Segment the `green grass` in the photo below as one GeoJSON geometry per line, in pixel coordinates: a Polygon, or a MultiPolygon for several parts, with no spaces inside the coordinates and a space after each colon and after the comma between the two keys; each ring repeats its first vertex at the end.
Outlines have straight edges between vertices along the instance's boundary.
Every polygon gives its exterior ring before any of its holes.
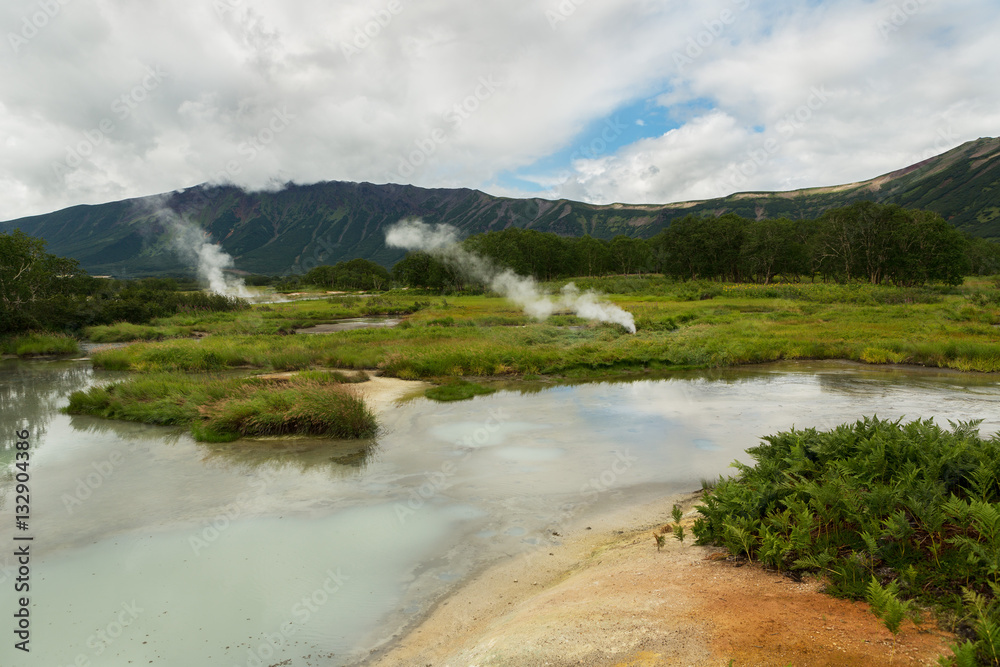
{"type": "Polygon", "coordinates": [[[369,438],[377,432],[377,423],[374,415],[361,398],[343,387],[345,383],[357,381],[336,373],[312,372],[285,378],[237,377],[222,378],[175,373],[161,373],[135,376],[127,380],[72,393],[66,412],[151,424],[188,426],[197,440],[212,442],[226,442],[242,437],[309,435],[337,438],[369,438]]]}
{"type": "Polygon", "coordinates": [[[1000,438],[980,438],[976,423],[955,425],[948,431],[927,420],[905,424],[870,418],[826,432],[793,430],[766,437],[761,445],[747,451],[757,463],[752,467],[734,462],[739,474],[705,493],[693,531],[701,544],[714,543],[775,569],[820,572],[826,579],[828,593],[853,599],[880,599],[889,605],[881,616],[895,633],[907,605],[889,598],[911,599],[936,609],[956,630],[964,625],[978,638],[975,649],[981,664],[997,664],[1000,634],[1000,508],[1000,438]]]}
{"type": "MultiPolygon", "coordinates": [[[[515,380],[527,378],[581,379],[673,369],[716,368],[793,359],[844,359],[873,364],[903,363],[981,372],[1000,372],[999,309],[975,295],[996,288],[984,279],[970,280],[965,286],[914,290],[856,284],[728,285],[717,283],[680,283],[653,277],[606,279],[591,281],[591,288],[615,287],[626,293],[607,297],[636,316],[637,333],[632,336],[616,325],[590,323],[562,312],[543,324],[527,319],[519,309],[495,295],[457,296],[423,301],[413,294],[276,304],[243,312],[171,318],[173,325],[211,331],[205,338],[151,341],[93,354],[94,367],[143,373],[212,373],[247,370],[325,372],[329,369],[373,369],[401,379],[425,379],[444,384],[427,394],[439,400],[459,400],[476,395],[481,385],[447,381],[453,379],[485,378],[515,380]],[[409,311],[402,326],[314,335],[281,335],[273,333],[292,324],[327,321],[345,309],[360,315],[360,310],[409,311]]],[[[194,423],[200,438],[216,439],[238,433],[264,432],[275,426],[265,418],[242,427],[215,427],[175,414],[185,402],[153,400],[125,393],[113,417],[165,423],[174,418],[194,423]],[[146,415],[141,418],[127,414],[134,409],[146,415]]],[[[262,408],[263,403],[233,403],[232,411],[262,408]]],[[[208,396],[189,403],[197,407],[220,402],[221,398],[208,396]]],[[[132,335],[159,335],[155,328],[132,328],[132,335]]]]}
{"type": "MultiPolygon", "coordinates": [[[[756,286],[698,285],[643,279],[643,283],[662,284],[668,293],[608,297],[635,315],[638,331],[631,336],[615,325],[595,325],[564,314],[542,323],[532,321],[503,299],[486,296],[447,297],[408,315],[403,326],[392,329],[360,330],[313,336],[210,336],[199,341],[167,341],[94,354],[95,367],[141,371],[178,370],[198,372],[242,367],[275,370],[314,368],[375,368],[404,379],[474,376],[491,377],[542,375],[573,377],[595,376],[610,372],[679,368],[712,368],[789,359],[845,359],[868,363],[903,363],[981,372],[1000,372],[999,308],[973,305],[964,292],[926,289],[906,303],[906,290],[884,286],[809,284],[772,287],[776,290],[794,290],[798,296],[765,294],[769,286],[750,296],[756,286]],[[683,300],[686,291],[712,288],[720,294],[708,299],[683,300]]],[[[296,311],[309,307],[296,303],[296,311]]]]}
{"type": "Polygon", "coordinates": [[[230,335],[286,335],[297,329],[347,318],[384,315],[406,315],[431,305],[429,298],[398,291],[368,297],[346,296],[317,300],[307,300],[255,305],[247,310],[235,312],[205,312],[183,313],[168,317],[154,319],[149,325],[136,325],[123,322],[85,328],[84,335],[88,340],[102,343],[158,340],[189,337],[195,334],[230,335]]]}
{"type": "Polygon", "coordinates": [[[0,353],[16,355],[20,357],[61,354],[75,354],[79,352],[78,342],[74,338],[65,335],[44,333],[30,333],[30,334],[0,339],[0,353]]]}
{"type": "Polygon", "coordinates": [[[471,398],[478,395],[488,395],[494,393],[496,389],[485,387],[476,383],[463,380],[457,380],[426,390],[425,395],[433,400],[444,402],[464,400],[471,398]]]}

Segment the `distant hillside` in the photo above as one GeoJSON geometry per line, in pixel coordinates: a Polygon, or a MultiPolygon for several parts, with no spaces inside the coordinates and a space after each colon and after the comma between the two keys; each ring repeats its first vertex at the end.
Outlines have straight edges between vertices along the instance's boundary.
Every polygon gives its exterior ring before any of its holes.
{"type": "Polygon", "coordinates": [[[189,268],[173,250],[166,234],[170,215],[157,215],[155,209],[181,214],[203,228],[234,257],[236,268],[253,273],[285,274],[360,256],[390,266],[404,254],[385,247],[383,228],[406,216],[421,216],[426,222],[452,224],[469,234],[515,226],[570,235],[609,238],[619,234],[648,238],[684,215],[715,216],[730,212],[753,218],[782,217],[798,218],[815,217],[827,209],[866,199],[935,211],[957,227],[976,236],[1000,240],[1000,139],[986,137],[920,163],[861,183],[784,192],[749,192],[711,200],[660,205],[594,205],[566,200],[518,199],[496,197],[471,189],[427,189],[411,186],[340,182],[292,185],[281,191],[248,193],[231,186],[201,186],[160,196],[66,209],[57,212],[0,223],[0,232],[20,227],[25,233],[47,239],[49,252],[75,258],[92,274],[145,275],[183,271],[189,268]]]}

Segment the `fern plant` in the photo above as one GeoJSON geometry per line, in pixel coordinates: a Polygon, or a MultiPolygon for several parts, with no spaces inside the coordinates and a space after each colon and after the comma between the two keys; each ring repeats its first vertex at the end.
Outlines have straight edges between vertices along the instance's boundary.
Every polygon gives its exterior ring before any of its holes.
{"type": "Polygon", "coordinates": [[[1000,666],[996,656],[1000,566],[1000,437],[985,439],[978,434],[978,422],[954,423],[948,431],[928,419],[909,422],[882,420],[872,417],[826,431],[794,430],[764,437],[760,445],[747,451],[756,464],[734,463],[736,476],[721,480],[703,496],[693,530],[699,544],[722,544],[732,553],[754,558],[777,570],[810,570],[822,573],[828,580],[828,592],[856,599],[871,599],[873,610],[894,634],[908,614],[917,619],[913,597],[944,610],[962,606],[975,622],[979,638],[972,647],[956,646],[953,664],[966,664],[971,649],[975,660],[1000,666]],[[899,580],[882,587],[876,575],[884,571],[898,572],[899,580]],[[963,587],[981,597],[962,596],[963,587]]]}
{"type": "Polygon", "coordinates": [[[899,598],[899,588],[897,582],[893,581],[884,587],[878,582],[877,578],[873,576],[867,587],[866,598],[870,605],[872,613],[881,620],[887,629],[894,635],[898,635],[902,621],[908,617],[912,618],[916,616],[916,611],[911,601],[904,601],[899,598]]]}
{"type": "Polygon", "coordinates": [[[954,645],[950,647],[953,653],[952,657],[944,656],[939,657],[938,664],[941,667],[979,667],[975,642],[967,641],[963,643],[954,645]]]}
{"type": "Polygon", "coordinates": [[[1000,664],[1000,614],[998,614],[996,593],[1000,593],[1000,586],[992,585],[994,596],[992,600],[971,590],[965,589],[962,595],[967,607],[971,612],[978,640],[975,644],[977,652],[986,664],[993,665],[1000,664]]]}

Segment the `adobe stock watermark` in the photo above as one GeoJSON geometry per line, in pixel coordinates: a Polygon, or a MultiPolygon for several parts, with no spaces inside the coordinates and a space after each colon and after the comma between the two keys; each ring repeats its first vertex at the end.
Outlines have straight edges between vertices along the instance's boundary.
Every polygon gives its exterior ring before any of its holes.
{"type": "Polygon", "coordinates": [[[15,55],[56,18],[72,0],[36,0],[37,9],[22,16],[18,32],[8,32],[8,41],[15,55]]]}
{"type": "Polygon", "coordinates": [[[571,163],[579,159],[594,159],[606,153],[611,144],[623,134],[627,126],[621,123],[617,116],[613,119],[607,119],[599,135],[590,141],[579,145],[574,150],[569,159],[571,163]]]}
{"type": "Polygon", "coordinates": [[[241,159],[230,159],[213,175],[213,181],[219,183],[226,183],[233,182],[237,176],[241,175],[244,168],[251,163],[273,143],[279,135],[288,129],[297,118],[295,114],[289,112],[286,105],[280,109],[272,108],[268,119],[254,134],[247,136],[237,145],[236,152],[241,159]]]}
{"type": "Polygon", "coordinates": [[[490,441],[491,436],[499,430],[502,424],[509,420],[509,416],[502,407],[489,410],[487,418],[482,425],[472,430],[454,443],[457,451],[463,452],[459,461],[446,460],[437,471],[426,473],[424,482],[415,489],[411,489],[408,498],[404,501],[395,503],[394,508],[398,522],[402,525],[414,514],[424,508],[427,502],[451,486],[451,479],[456,475],[462,464],[472,457],[476,451],[490,441]]]}
{"type": "Polygon", "coordinates": [[[103,117],[95,127],[82,133],[82,139],[65,148],[65,158],[52,164],[52,171],[55,179],[62,179],[74,169],[82,165],[86,159],[94,155],[98,148],[110,141],[110,137],[119,127],[116,122],[121,123],[127,121],[141,104],[150,98],[150,94],[162,84],[168,74],[158,65],[154,68],[147,65],[145,74],[137,84],[111,101],[109,107],[113,117],[103,117]]]}
{"type": "Polygon", "coordinates": [[[87,638],[86,645],[91,650],[91,654],[81,653],[76,655],[69,667],[92,667],[91,657],[96,658],[100,656],[120,638],[124,635],[128,627],[132,625],[145,610],[138,606],[134,599],[130,602],[123,602],[112,620],[103,627],[98,629],[87,638]]]}
{"type": "Polygon", "coordinates": [[[550,28],[554,31],[558,29],[559,25],[569,19],[586,0],[563,0],[554,8],[550,8],[545,11],[545,16],[548,21],[550,28]]]}
{"type": "Polygon", "coordinates": [[[220,19],[230,12],[234,12],[244,6],[244,0],[213,0],[213,8],[220,19]]]}
{"type": "Polygon", "coordinates": [[[915,164],[937,156],[956,146],[961,141],[961,136],[954,131],[950,124],[947,128],[939,127],[935,134],[935,140],[932,146],[919,153],[915,153],[908,158],[908,164],[915,164]]]}
{"type": "MultiPolygon", "coordinates": [[[[62,493],[61,500],[68,514],[71,515],[88,500],[113,476],[115,471],[126,458],[122,450],[115,450],[109,454],[107,458],[98,462],[93,462],[85,475],[76,478],[73,493],[62,493]]],[[[134,452],[138,445],[134,442],[126,449],[126,453],[134,452]]]]}
{"type": "Polygon", "coordinates": [[[93,656],[99,656],[120,638],[124,632],[139,616],[144,610],[136,605],[136,601],[132,599],[131,603],[122,603],[121,608],[114,620],[110,621],[104,628],[98,630],[87,639],[86,643],[87,647],[93,649],[93,656]]]}
{"type": "MultiPolygon", "coordinates": [[[[600,134],[589,141],[584,141],[576,147],[569,157],[569,161],[571,165],[578,159],[593,160],[605,154],[611,146],[624,132],[627,126],[621,123],[618,117],[606,120],[600,134]]],[[[560,199],[561,195],[557,187],[549,187],[541,196],[552,200],[560,199]]]]}
{"type": "Polygon", "coordinates": [[[348,62],[354,57],[370,46],[405,8],[401,0],[390,0],[385,6],[373,12],[372,18],[361,26],[355,26],[353,37],[350,42],[342,41],[339,46],[345,58],[348,62]]]}
{"type": "MultiPolygon", "coordinates": [[[[250,493],[241,493],[234,501],[228,504],[213,518],[203,520],[204,527],[195,534],[189,537],[188,542],[195,556],[199,556],[203,550],[207,548],[217,541],[225,531],[229,529],[235,521],[244,515],[252,501],[250,493]]],[[[266,490],[275,479],[268,470],[264,470],[249,481],[250,488],[260,493],[266,490]]]]}
{"type": "MultiPolygon", "coordinates": [[[[207,207],[221,195],[225,193],[224,185],[234,183],[245,167],[258,158],[277,138],[297,121],[297,116],[288,110],[288,106],[284,105],[280,108],[272,107],[268,116],[253,134],[245,136],[236,147],[237,158],[231,159],[215,172],[206,184],[192,188],[190,198],[185,202],[184,215],[191,214],[207,207]]],[[[241,4],[234,1],[233,6],[241,4]]]]}
{"type": "Polygon", "coordinates": [[[736,23],[739,12],[744,11],[750,7],[752,0],[730,0],[736,10],[726,9],[721,10],[718,15],[702,22],[704,29],[688,37],[682,50],[674,51],[673,60],[679,71],[683,73],[685,69],[703,55],[727,31],[728,27],[736,23]]]}
{"type": "Polygon", "coordinates": [[[889,41],[892,35],[897,32],[925,7],[932,0],[904,0],[904,2],[893,4],[887,16],[878,20],[876,26],[884,41],[889,41]]]}
{"type": "Polygon", "coordinates": [[[604,471],[581,486],[580,492],[587,501],[593,502],[602,494],[606,493],[618,484],[620,478],[638,462],[638,458],[631,455],[629,451],[615,451],[615,457],[613,461],[604,471]]]}
{"type": "Polygon", "coordinates": [[[284,649],[290,646],[290,640],[307,625],[310,621],[329,601],[333,596],[340,592],[344,585],[352,577],[343,574],[339,567],[335,571],[329,568],[325,573],[326,577],[322,584],[303,597],[291,607],[288,620],[281,624],[276,632],[265,634],[262,641],[255,647],[247,648],[246,660],[243,664],[247,667],[264,667],[284,649]]]}
{"type": "Polygon", "coordinates": [[[6,555],[0,568],[0,585],[7,583],[8,579],[12,579],[17,573],[17,564],[11,560],[10,556],[6,555]]]}
{"type": "Polygon", "coordinates": [[[629,450],[617,450],[611,463],[602,471],[582,484],[579,490],[580,498],[577,502],[567,503],[562,506],[558,515],[554,516],[545,530],[546,534],[534,544],[526,542],[532,552],[529,558],[538,556],[542,547],[553,545],[556,541],[554,538],[568,533],[572,522],[579,514],[599,500],[602,496],[621,484],[621,481],[639,461],[638,457],[632,455],[629,450]]]}
{"type": "Polygon", "coordinates": [[[830,94],[823,85],[811,87],[810,92],[804,103],[788,113],[775,124],[775,128],[781,138],[768,138],[759,147],[746,151],[747,159],[730,166],[728,175],[723,178],[724,187],[738,189],[742,187],[780,152],[782,145],[793,137],[813,119],[814,115],[830,101],[830,94]]]}
{"type": "Polygon", "coordinates": [[[452,133],[456,131],[476,113],[502,87],[502,83],[496,80],[492,74],[480,76],[475,87],[463,98],[442,114],[442,119],[447,124],[447,128],[434,128],[423,137],[413,141],[415,148],[405,155],[399,157],[397,169],[393,176],[399,182],[405,182],[415,174],[418,169],[424,166],[440,147],[449,141],[452,133]]]}

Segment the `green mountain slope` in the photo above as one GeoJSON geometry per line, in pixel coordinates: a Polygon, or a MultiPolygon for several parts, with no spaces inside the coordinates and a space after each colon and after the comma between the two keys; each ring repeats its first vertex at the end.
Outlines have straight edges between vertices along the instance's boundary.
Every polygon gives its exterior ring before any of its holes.
{"type": "Polygon", "coordinates": [[[427,189],[411,186],[334,182],[289,186],[281,191],[248,193],[232,186],[201,186],[164,195],[90,206],[78,206],[47,214],[0,223],[0,232],[16,228],[48,240],[50,252],[78,259],[90,273],[134,276],[183,271],[191,268],[171,243],[172,219],[181,216],[210,233],[234,259],[236,268],[251,272],[277,274],[293,273],[355,257],[366,257],[390,267],[404,253],[384,247],[384,228],[404,217],[419,216],[427,222],[452,224],[469,234],[515,226],[578,236],[585,234],[607,239],[619,234],[647,238],[685,215],[710,216],[731,212],[747,217],[815,217],[828,209],[864,199],[934,210],[957,227],[977,236],[1000,240],[1000,139],[986,137],[915,165],[862,183],[785,192],[748,192],[712,200],[661,205],[595,205],[565,200],[519,199],[496,197],[471,189],[427,189]]]}

